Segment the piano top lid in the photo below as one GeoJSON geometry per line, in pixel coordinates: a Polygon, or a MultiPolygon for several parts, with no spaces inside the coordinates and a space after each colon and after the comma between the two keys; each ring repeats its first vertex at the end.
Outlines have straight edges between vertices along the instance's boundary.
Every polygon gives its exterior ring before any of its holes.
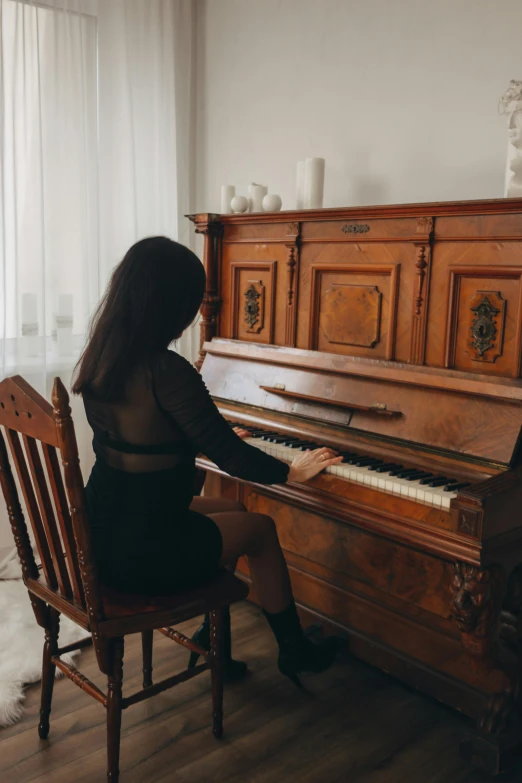
{"type": "Polygon", "coordinates": [[[196,213],[185,216],[195,223],[219,221],[228,224],[304,221],[310,221],[380,217],[416,217],[425,215],[435,217],[457,215],[522,213],[522,198],[501,198],[499,199],[475,200],[448,202],[429,202],[381,205],[364,205],[352,207],[339,207],[299,210],[284,210],[277,212],[248,213],[238,214],[196,213]]]}
{"type": "Polygon", "coordinates": [[[284,414],[298,415],[343,428],[347,433],[352,429],[408,443],[504,465],[513,464],[517,457],[519,436],[522,428],[522,380],[508,378],[496,378],[457,371],[292,348],[258,344],[220,338],[215,338],[203,346],[207,353],[201,372],[211,394],[217,399],[245,404],[284,414]]]}

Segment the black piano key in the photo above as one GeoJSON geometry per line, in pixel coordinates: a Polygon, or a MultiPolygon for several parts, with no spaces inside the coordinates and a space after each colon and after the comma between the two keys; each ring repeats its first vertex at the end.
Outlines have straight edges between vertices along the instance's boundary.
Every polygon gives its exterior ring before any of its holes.
{"type": "Polygon", "coordinates": [[[460,482],[462,483],[450,484],[449,484],[444,487],[444,491],[455,491],[468,486],[470,485],[470,482],[460,482]]]}
{"type": "Polygon", "coordinates": [[[350,459],[354,459],[358,457],[357,453],[351,452],[347,452],[341,451],[338,455],[343,457],[343,462],[347,462],[350,459]]]}
{"type": "Polygon", "coordinates": [[[454,479],[448,479],[446,483],[448,486],[460,483],[458,479],[452,478],[454,479]]]}
{"type": "Polygon", "coordinates": [[[398,479],[399,478],[405,478],[411,474],[419,472],[419,469],[413,468],[404,468],[401,470],[393,473],[392,475],[396,475],[398,479]]]}
{"type": "Polygon", "coordinates": [[[443,479],[443,483],[447,483],[449,479],[445,477],[438,475],[430,475],[432,476],[428,476],[423,479],[421,479],[419,483],[423,485],[432,485],[431,482],[436,480],[443,479]]]}
{"type": "Polygon", "coordinates": [[[430,481],[429,480],[428,486],[431,487],[437,487],[442,486],[447,484],[449,480],[448,477],[436,477],[436,478],[430,481]]]}
{"type": "Polygon", "coordinates": [[[412,470],[403,471],[397,474],[397,478],[405,478],[409,480],[411,477],[415,475],[416,479],[435,479],[436,477],[435,475],[421,469],[410,469],[412,470]]]}
{"type": "Polygon", "coordinates": [[[274,432],[266,431],[261,435],[261,439],[266,440],[267,440],[270,438],[278,436],[278,433],[274,432]]]}
{"type": "Polygon", "coordinates": [[[355,466],[365,467],[374,466],[378,465],[383,464],[383,460],[380,460],[376,458],[366,457],[368,458],[361,458],[355,461],[355,466]]]}
{"type": "Polygon", "coordinates": [[[380,465],[371,467],[369,470],[372,470],[378,473],[387,473],[391,471],[391,470],[395,470],[402,469],[403,466],[396,463],[385,463],[380,465]]]}
{"type": "Polygon", "coordinates": [[[414,473],[411,473],[403,478],[408,481],[416,481],[420,479],[421,478],[425,478],[426,476],[425,472],[423,471],[418,471],[414,473]]]}

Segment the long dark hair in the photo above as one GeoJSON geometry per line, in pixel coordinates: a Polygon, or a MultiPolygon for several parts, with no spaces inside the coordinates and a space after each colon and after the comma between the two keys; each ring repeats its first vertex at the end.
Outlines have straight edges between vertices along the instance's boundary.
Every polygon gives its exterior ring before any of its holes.
{"type": "Polygon", "coordinates": [[[141,240],[131,247],[113,273],[107,290],[93,318],[88,343],[76,367],[73,393],[93,396],[104,401],[117,401],[123,399],[126,384],[133,371],[157,353],[167,348],[192,322],[196,316],[204,296],[205,276],[203,267],[197,256],[184,246],[165,237],[158,236],[141,240]]]}

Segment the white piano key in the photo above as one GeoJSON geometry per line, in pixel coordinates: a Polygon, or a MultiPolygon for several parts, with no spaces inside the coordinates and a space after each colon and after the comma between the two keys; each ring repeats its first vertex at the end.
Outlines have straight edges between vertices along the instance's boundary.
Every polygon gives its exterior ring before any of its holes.
{"type": "MultiPolygon", "coordinates": [[[[360,467],[346,463],[342,463],[326,468],[325,472],[339,477],[345,480],[361,484],[386,493],[398,495],[420,503],[438,508],[450,509],[451,498],[457,497],[455,492],[444,492],[444,487],[432,487],[420,484],[420,480],[410,481],[386,474],[379,474],[365,466],[360,467]]],[[[291,463],[301,450],[267,442],[257,438],[246,438],[246,442],[283,461],[291,463]]]]}

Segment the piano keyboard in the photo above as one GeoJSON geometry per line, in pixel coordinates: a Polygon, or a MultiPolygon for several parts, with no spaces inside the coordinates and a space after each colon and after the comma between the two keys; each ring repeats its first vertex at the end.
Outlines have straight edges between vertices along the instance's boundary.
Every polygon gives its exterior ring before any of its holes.
{"type": "MultiPolygon", "coordinates": [[[[456,479],[419,469],[405,467],[396,463],[392,463],[366,455],[342,451],[338,453],[343,456],[343,463],[326,468],[323,472],[331,474],[352,482],[358,483],[389,494],[401,495],[417,502],[440,508],[449,509],[451,499],[457,496],[457,490],[469,485],[469,482],[460,482],[456,479]]],[[[243,440],[249,444],[287,463],[291,463],[296,456],[296,452],[321,448],[320,444],[300,440],[289,435],[285,436],[236,423],[229,423],[235,427],[240,427],[249,431],[251,436],[243,440]]]]}

